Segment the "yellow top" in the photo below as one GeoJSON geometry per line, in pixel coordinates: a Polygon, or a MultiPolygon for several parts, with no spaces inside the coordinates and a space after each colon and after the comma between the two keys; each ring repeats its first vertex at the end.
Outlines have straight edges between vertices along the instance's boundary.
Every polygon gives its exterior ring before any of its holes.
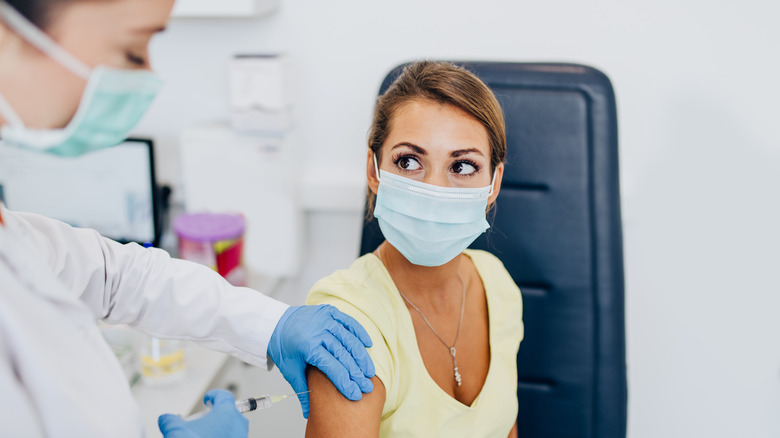
{"type": "Polygon", "coordinates": [[[465,254],[471,258],[483,282],[488,306],[491,361],[482,391],[470,406],[464,405],[442,390],[428,374],[418,348],[411,316],[385,267],[375,255],[367,254],[356,260],[349,269],[338,271],[315,284],[307,299],[307,304],[331,304],[353,317],[362,324],[372,338],[373,347],[368,350],[376,368],[376,374],[386,387],[386,400],[383,408],[380,429],[380,437],[430,437],[434,436],[467,437],[506,437],[516,420],[518,408],[516,358],[520,342],[523,338],[522,307],[520,291],[500,261],[490,253],[476,250],[465,250],[465,254]]]}

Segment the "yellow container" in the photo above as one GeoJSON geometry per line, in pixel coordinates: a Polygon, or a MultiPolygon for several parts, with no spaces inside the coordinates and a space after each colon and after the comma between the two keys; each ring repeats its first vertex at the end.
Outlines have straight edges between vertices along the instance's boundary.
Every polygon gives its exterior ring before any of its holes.
{"type": "Polygon", "coordinates": [[[180,380],[184,377],[186,370],[186,359],[184,349],[181,341],[175,340],[164,340],[152,337],[145,344],[140,357],[141,363],[141,374],[145,383],[156,384],[174,382],[180,380]]]}

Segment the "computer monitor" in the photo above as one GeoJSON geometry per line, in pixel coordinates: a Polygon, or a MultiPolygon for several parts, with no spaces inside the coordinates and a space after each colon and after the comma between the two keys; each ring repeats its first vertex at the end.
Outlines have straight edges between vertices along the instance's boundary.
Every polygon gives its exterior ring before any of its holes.
{"type": "Polygon", "coordinates": [[[103,235],[123,243],[133,241],[141,243],[152,242],[155,246],[159,244],[161,225],[154,168],[153,141],[132,138],[119,145],[74,158],[57,156],[0,145],[0,193],[7,208],[15,211],[36,213],[65,222],[76,227],[95,229],[103,235]]]}

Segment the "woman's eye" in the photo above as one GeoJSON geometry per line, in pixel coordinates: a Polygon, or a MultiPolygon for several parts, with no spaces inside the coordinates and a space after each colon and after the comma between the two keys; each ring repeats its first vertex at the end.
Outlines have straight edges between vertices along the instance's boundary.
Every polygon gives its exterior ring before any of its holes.
{"type": "Polygon", "coordinates": [[[472,174],[477,171],[477,167],[472,164],[465,162],[456,162],[452,167],[452,171],[457,174],[464,175],[468,175],[472,174]]]}
{"type": "Polygon", "coordinates": [[[145,67],[146,65],[146,60],[143,56],[139,56],[134,54],[130,52],[127,52],[126,57],[129,62],[140,67],[145,67]]]}
{"type": "Polygon", "coordinates": [[[420,169],[421,167],[420,163],[415,159],[411,157],[401,157],[396,163],[397,166],[402,169],[407,171],[411,171],[420,169]]]}

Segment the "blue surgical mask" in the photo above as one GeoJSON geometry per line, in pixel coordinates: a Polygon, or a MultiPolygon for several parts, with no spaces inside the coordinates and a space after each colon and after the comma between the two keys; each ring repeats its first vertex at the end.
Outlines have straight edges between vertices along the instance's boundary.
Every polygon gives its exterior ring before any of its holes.
{"type": "Polygon", "coordinates": [[[374,157],[375,168],[379,177],[379,185],[374,213],[385,239],[403,255],[412,264],[423,266],[440,266],[452,260],[462,252],[480,235],[488,229],[489,225],[485,218],[488,198],[492,194],[495,181],[495,172],[491,185],[483,188],[461,188],[441,187],[417,181],[385,171],[379,171],[374,157]]]}
{"type": "Polygon", "coordinates": [[[6,120],[6,125],[0,128],[0,138],[5,144],[65,156],[75,156],[121,143],[140,120],[155,97],[162,84],[162,80],[150,71],[117,69],[101,66],[92,69],[64,49],[5,2],[0,1],[0,18],[27,41],[75,74],[87,81],[79,106],[74,116],[64,129],[33,129],[27,127],[5,98],[0,93],[0,112],[6,120]]]}

